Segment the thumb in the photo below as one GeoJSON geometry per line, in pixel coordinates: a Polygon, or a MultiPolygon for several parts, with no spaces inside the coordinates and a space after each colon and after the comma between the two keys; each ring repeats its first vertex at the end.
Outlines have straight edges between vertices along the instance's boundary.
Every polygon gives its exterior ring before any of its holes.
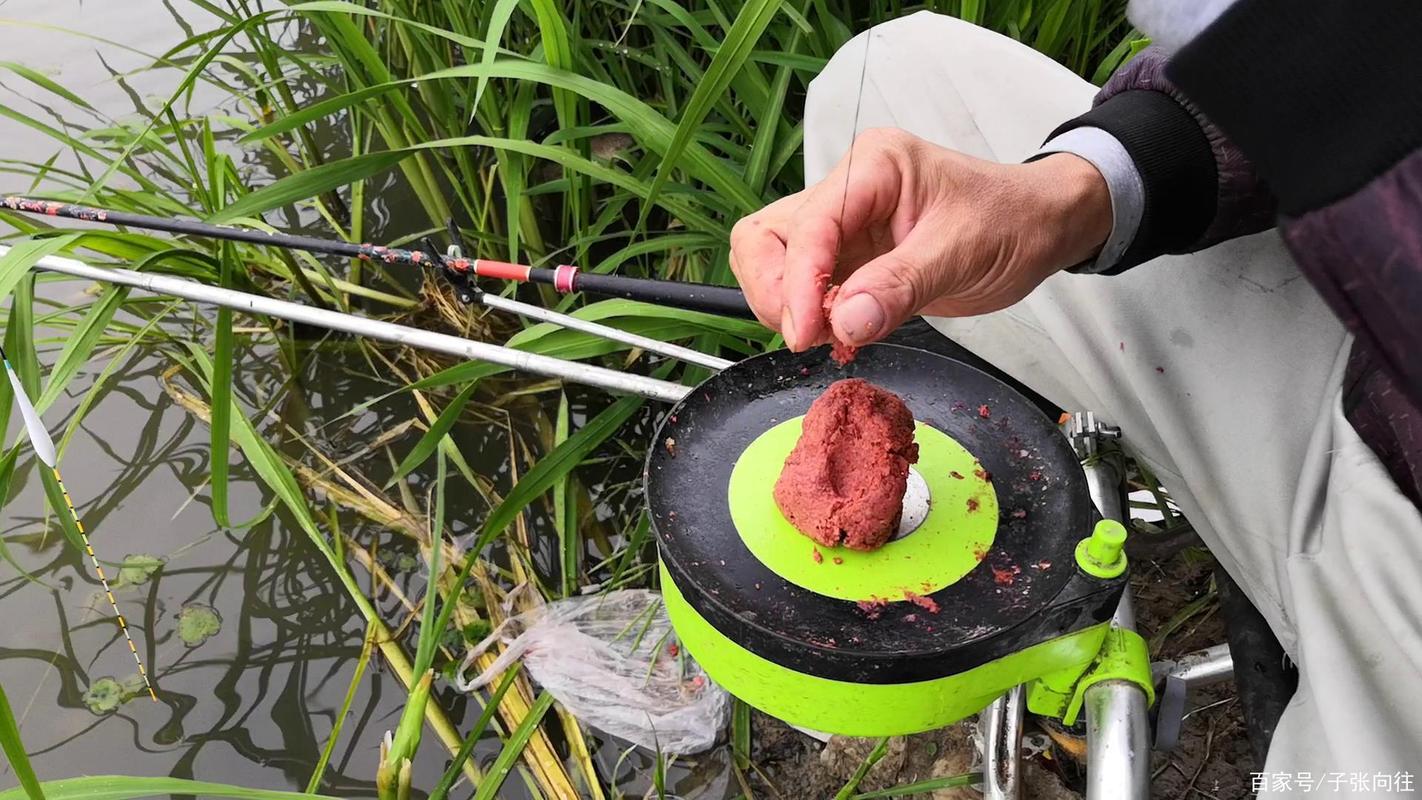
{"type": "Polygon", "coordinates": [[[841,286],[829,315],[832,329],[837,339],[848,344],[859,346],[881,339],[900,326],[936,296],[937,281],[928,267],[907,254],[914,251],[912,236],[899,247],[868,262],[850,276],[841,286]]]}

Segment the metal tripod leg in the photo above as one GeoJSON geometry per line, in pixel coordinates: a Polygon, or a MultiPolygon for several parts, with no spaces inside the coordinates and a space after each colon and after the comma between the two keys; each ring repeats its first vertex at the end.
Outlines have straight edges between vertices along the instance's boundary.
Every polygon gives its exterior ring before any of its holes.
{"type": "MultiPolygon", "coordinates": [[[[1087,725],[1087,800],[1148,800],[1150,792],[1150,744],[1147,699],[1145,692],[1133,682],[1110,680],[1092,685],[1085,693],[1084,702],[1087,725]]],[[[1120,432],[1097,422],[1091,413],[1073,415],[1071,435],[1080,455],[1086,460],[1085,470],[1091,495],[1103,517],[1125,522],[1121,501],[1121,488],[1124,478],[1114,460],[1101,457],[1101,439],[1119,439],[1120,432]]],[[[1135,625],[1130,593],[1127,587],[1111,624],[1133,630],[1135,625]]]]}
{"type": "Polygon", "coordinates": [[[1020,796],[1021,751],[1025,701],[1025,689],[1019,685],[997,699],[983,712],[984,762],[983,792],[985,800],[1017,800],[1020,796]]]}

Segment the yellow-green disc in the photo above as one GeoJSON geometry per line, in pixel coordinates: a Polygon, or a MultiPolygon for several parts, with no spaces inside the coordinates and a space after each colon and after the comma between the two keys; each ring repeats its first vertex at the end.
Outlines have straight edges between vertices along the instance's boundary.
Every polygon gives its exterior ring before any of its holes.
{"type": "Polygon", "coordinates": [[[915,439],[919,447],[919,460],[915,467],[929,487],[930,507],[926,518],[916,531],[870,552],[822,546],[797,531],[784,516],[774,500],[773,489],[786,460],[801,435],[803,416],[776,425],[754,440],[740,456],[731,474],[728,498],[733,525],[751,553],[774,572],[791,583],[822,595],[848,600],[904,600],[908,593],[925,596],[954,583],[980,563],[995,539],[999,512],[995,489],[972,454],[948,435],[922,422],[916,423],[915,439]]]}

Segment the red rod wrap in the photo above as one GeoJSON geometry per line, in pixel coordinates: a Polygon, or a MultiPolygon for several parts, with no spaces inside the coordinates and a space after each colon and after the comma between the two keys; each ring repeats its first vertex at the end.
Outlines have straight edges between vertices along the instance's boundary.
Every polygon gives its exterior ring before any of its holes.
{"type": "Polygon", "coordinates": [[[575,291],[575,279],[578,271],[578,267],[570,265],[560,265],[555,269],[554,282],[555,290],[561,293],[570,293],[575,291]]]}
{"type": "Polygon", "coordinates": [[[478,259],[473,262],[473,270],[476,275],[497,279],[524,282],[528,280],[531,267],[507,262],[478,259]]]}

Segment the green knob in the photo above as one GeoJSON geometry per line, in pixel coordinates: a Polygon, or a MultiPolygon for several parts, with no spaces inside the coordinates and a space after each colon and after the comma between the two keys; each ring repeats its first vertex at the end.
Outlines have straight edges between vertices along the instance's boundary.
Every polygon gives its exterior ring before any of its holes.
{"type": "Polygon", "coordinates": [[[1116,578],[1125,572],[1127,565],[1127,558],[1123,549],[1127,538],[1127,530],[1122,524],[1113,520],[1102,520],[1096,524],[1091,536],[1079,542],[1075,552],[1077,562],[1081,569],[1092,576],[1104,579],[1116,578]]]}

